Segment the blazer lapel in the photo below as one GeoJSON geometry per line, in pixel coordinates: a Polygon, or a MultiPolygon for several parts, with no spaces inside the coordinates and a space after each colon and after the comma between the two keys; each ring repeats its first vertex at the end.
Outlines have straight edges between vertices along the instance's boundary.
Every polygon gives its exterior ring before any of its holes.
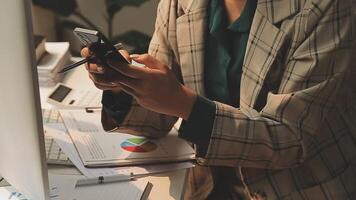
{"type": "MultiPolygon", "coordinates": [[[[246,51],[243,67],[243,73],[241,83],[241,93],[240,106],[246,106],[253,107],[268,72],[279,52],[285,38],[285,34],[274,25],[279,22],[295,13],[298,9],[298,0],[285,0],[281,1],[273,0],[269,1],[259,0],[258,5],[251,29],[246,51]]],[[[205,37],[208,32],[207,19],[207,14],[208,0],[178,0],[179,9],[184,13],[176,18],[176,38],[169,39],[176,39],[178,63],[180,63],[184,84],[195,91],[200,95],[204,95],[204,69],[205,37]]]]}
{"type": "Polygon", "coordinates": [[[204,51],[205,35],[207,32],[207,6],[209,1],[205,0],[181,0],[180,5],[182,9],[185,13],[176,19],[176,34],[178,53],[178,62],[180,63],[184,84],[195,91],[198,95],[204,95],[203,77],[204,75],[203,71],[204,61],[204,51]]]}
{"type": "Polygon", "coordinates": [[[275,24],[292,15],[297,11],[296,0],[270,1],[263,1],[259,0],[250,32],[242,72],[241,86],[240,105],[242,107],[248,107],[252,108],[255,104],[266,77],[278,54],[279,54],[286,37],[284,32],[275,26],[275,24]],[[288,12],[283,10],[289,7],[288,12]]]}

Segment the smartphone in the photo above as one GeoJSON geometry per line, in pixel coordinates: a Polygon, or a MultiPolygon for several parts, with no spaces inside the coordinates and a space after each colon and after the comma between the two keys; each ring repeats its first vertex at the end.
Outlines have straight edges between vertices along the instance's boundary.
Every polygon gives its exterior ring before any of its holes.
{"type": "Polygon", "coordinates": [[[89,48],[95,55],[95,56],[100,63],[98,63],[102,65],[105,67],[111,67],[107,64],[107,60],[110,59],[114,60],[118,62],[126,64],[130,64],[130,62],[125,59],[117,50],[115,46],[101,33],[99,31],[86,29],[82,28],[75,28],[73,32],[75,36],[79,39],[81,43],[89,48]]]}

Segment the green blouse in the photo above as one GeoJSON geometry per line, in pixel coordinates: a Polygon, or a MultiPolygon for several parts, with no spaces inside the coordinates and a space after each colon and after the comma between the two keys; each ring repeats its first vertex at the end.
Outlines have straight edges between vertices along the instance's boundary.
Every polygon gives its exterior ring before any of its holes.
{"type": "Polygon", "coordinates": [[[206,36],[205,56],[204,77],[204,81],[206,97],[198,96],[188,120],[183,122],[179,132],[179,136],[195,144],[201,144],[197,146],[204,147],[197,152],[205,154],[209,143],[216,110],[216,106],[213,101],[221,102],[235,107],[239,107],[240,91],[240,85],[242,69],[248,38],[257,4],[255,0],[247,0],[245,7],[240,17],[229,25],[223,1],[219,0],[211,0],[208,12],[209,19],[208,21],[209,31],[206,36]]]}

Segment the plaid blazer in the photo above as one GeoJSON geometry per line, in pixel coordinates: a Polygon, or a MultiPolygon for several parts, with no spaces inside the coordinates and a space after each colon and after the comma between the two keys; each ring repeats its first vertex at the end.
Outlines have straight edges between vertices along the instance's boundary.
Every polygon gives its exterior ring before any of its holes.
{"type": "MultiPolygon", "coordinates": [[[[217,102],[215,119],[207,154],[197,159],[198,163],[205,166],[226,166],[235,168],[238,176],[242,179],[248,195],[251,199],[257,190],[267,199],[336,199],[356,199],[356,74],[352,61],[355,38],[352,20],[352,5],[350,0],[259,0],[247,45],[241,83],[240,108],[236,108],[217,102]]],[[[149,49],[149,53],[170,66],[184,84],[200,95],[204,95],[204,44],[207,31],[207,0],[162,0],[158,8],[155,32],[149,49]]],[[[164,136],[171,129],[177,118],[164,115],[149,111],[134,103],[124,122],[119,126],[119,130],[124,130],[136,134],[154,137],[164,136]]],[[[204,199],[213,187],[208,168],[198,167],[191,185],[196,186],[192,199],[204,199]]],[[[118,126],[103,112],[103,124],[107,129],[118,126]]]]}

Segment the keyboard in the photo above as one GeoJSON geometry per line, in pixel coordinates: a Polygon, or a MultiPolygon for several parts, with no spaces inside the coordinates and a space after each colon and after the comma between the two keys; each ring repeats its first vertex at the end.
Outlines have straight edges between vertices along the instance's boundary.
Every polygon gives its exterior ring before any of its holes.
{"type": "Polygon", "coordinates": [[[77,96],[81,98],[76,100],[78,101],[72,103],[71,105],[73,106],[86,107],[102,107],[101,98],[102,100],[102,92],[98,91],[93,91],[87,90],[89,91],[83,90],[77,90],[74,94],[73,92],[73,96],[77,96]]]}
{"type": "Polygon", "coordinates": [[[42,109],[42,113],[43,123],[63,123],[63,121],[58,110],[50,109],[42,109]]]}
{"type": "Polygon", "coordinates": [[[61,149],[59,146],[52,137],[45,135],[45,141],[46,155],[46,159],[48,164],[63,165],[72,166],[73,164],[63,151],[61,149]]]}
{"type": "MultiPolygon", "coordinates": [[[[47,163],[50,164],[63,165],[72,166],[73,164],[70,160],[51,136],[45,134],[45,139],[46,157],[47,163]]],[[[44,109],[42,110],[43,122],[46,123],[63,123],[63,121],[60,115],[59,111],[51,109],[44,109]]]]}

